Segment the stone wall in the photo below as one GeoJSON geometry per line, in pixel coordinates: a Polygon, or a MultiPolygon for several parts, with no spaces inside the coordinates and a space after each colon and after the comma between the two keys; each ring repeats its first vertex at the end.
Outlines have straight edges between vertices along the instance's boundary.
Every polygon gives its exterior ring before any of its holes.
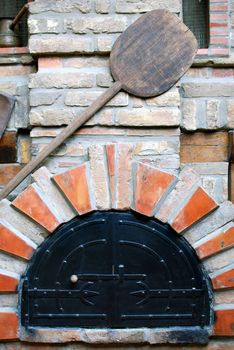
{"type": "MultiPolygon", "coordinates": [[[[199,50],[192,67],[176,85],[166,93],[156,98],[140,99],[121,92],[69,139],[44,162],[51,175],[34,175],[34,179],[44,196],[59,196],[53,187],[47,187],[48,179],[62,172],[68,172],[84,163],[90,164],[88,181],[92,182],[93,199],[98,210],[105,210],[111,208],[124,210],[131,207],[133,176],[131,163],[138,162],[175,176],[187,171],[188,167],[205,190],[221,207],[212,218],[192,228],[185,236],[196,249],[200,258],[204,259],[210,274],[217,284],[221,283],[216,270],[216,264],[222,276],[233,271],[231,263],[233,241],[223,250],[221,246],[226,238],[233,212],[228,196],[228,167],[227,133],[234,128],[234,82],[233,20],[234,8],[233,0],[210,0],[211,10],[210,20],[211,40],[209,48],[199,50]],[[111,175],[107,160],[112,154],[115,170],[111,175]],[[221,257],[217,256],[214,246],[218,246],[221,257]],[[193,147],[188,151],[190,139],[193,147]]],[[[30,4],[29,28],[30,34],[29,49],[0,49],[0,90],[16,96],[17,102],[14,114],[8,126],[8,132],[13,133],[14,159],[9,163],[0,164],[0,185],[4,185],[30,158],[35,156],[95,99],[113,83],[109,65],[109,55],[113,43],[123,30],[145,12],[158,8],[167,8],[181,17],[181,0],[141,1],[109,0],[36,0],[30,4]]],[[[222,329],[214,336],[226,338],[213,338],[204,350],[230,349],[234,348],[233,329],[226,332],[232,325],[234,298],[231,284],[219,290],[220,284],[216,292],[217,305],[227,304],[232,316],[220,309],[218,323],[226,315],[225,335],[222,329]]],[[[0,223],[6,214],[12,216],[13,233],[17,235],[24,225],[27,239],[23,238],[24,244],[33,239],[33,247],[41,243],[47,233],[35,221],[25,217],[10,206],[5,200],[1,205],[0,223]]],[[[13,252],[4,250],[0,258],[0,267],[4,272],[25,271],[27,256],[12,257],[13,252]]],[[[15,294],[0,298],[1,308],[15,307],[17,300],[15,294]]],[[[74,348],[73,345],[40,346],[23,344],[24,349],[74,348]]],[[[2,350],[22,349],[22,344],[0,344],[2,350]]],[[[28,179],[9,198],[14,198],[32,179],[28,179]]],[[[150,347],[165,350],[171,347],[154,345],[150,347]]],[[[60,210],[65,218],[68,213],[63,205],[60,210]]],[[[184,346],[185,350],[198,349],[198,346],[184,346]]],[[[163,220],[163,213],[157,219],[163,220]]],[[[179,189],[183,194],[183,186],[179,189]]]]}

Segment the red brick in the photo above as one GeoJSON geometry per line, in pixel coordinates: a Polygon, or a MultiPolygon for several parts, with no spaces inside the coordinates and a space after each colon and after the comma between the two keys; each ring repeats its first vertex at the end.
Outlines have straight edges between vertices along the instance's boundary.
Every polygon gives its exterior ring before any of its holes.
{"type": "Polygon", "coordinates": [[[179,233],[189,227],[209,213],[219,206],[217,204],[200,186],[194,193],[188,201],[181,209],[173,221],[171,225],[174,230],[179,233]]]}
{"type": "Polygon", "coordinates": [[[234,336],[234,309],[229,309],[227,310],[216,310],[215,314],[216,318],[214,330],[213,335],[218,336],[234,336]]]}
{"type": "Polygon", "coordinates": [[[0,249],[4,251],[29,260],[31,257],[34,251],[33,247],[29,245],[21,238],[9,229],[1,224],[0,225],[0,249]]]}
{"type": "Polygon", "coordinates": [[[151,167],[141,163],[139,163],[137,168],[136,179],[136,197],[135,210],[145,215],[149,216],[153,215],[153,211],[155,207],[163,196],[167,191],[170,186],[175,179],[173,175],[163,172],[151,167]]]}
{"type": "Polygon", "coordinates": [[[202,49],[198,49],[197,54],[200,55],[207,55],[208,53],[208,48],[200,48],[202,49]]]}
{"type": "Polygon", "coordinates": [[[16,292],[18,287],[18,282],[19,282],[18,278],[12,276],[5,273],[0,273],[0,292],[16,292]]]}
{"type": "Polygon", "coordinates": [[[196,248],[196,251],[201,260],[202,259],[203,259],[225,249],[234,245],[234,228],[232,227],[226,231],[222,232],[217,236],[206,242],[196,248]]]}
{"type": "Polygon", "coordinates": [[[218,11],[216,12],[223,11],[228,11],[228,6],[226,5],[219,5],[211,4],[210,7],[210,11],[218,11]]]}
{"type": "Polygon", "coordinates": [[[114,207],[115,199],[116,201],[115,184],[115,175],[116,171],[115,167],[116,151],[116,144],[107,144],[106,147],[107,163],[108,169],[109,181],[111,197],[112,207],[114,207]]]}
{"type": "Polygon", "coordinates": [[[95,209],[92,203],[91,198],[89,179],[87,177],[87,163],[86,163],[76,168],[54,176],[53,178],[55,182],[79,214],[87,213],[95,209]]]}
{"type": "Polygon", "coordinates": [[[212,283],[213,287],[215,290],[220,289],[226,288],[224,289],[230,288],[234,288],[234,270],[233,268],[229,270],[224,272],[223,273],[212,278],[212,283]]]}
{"type": "Polygon", "coordinates": [[[228,36],[228,26],[225,26],[223,23],[222,27],[220,27],[214,26],[213,29],[211,24],[210,33],[211,37],[214,36],[228,36]]]}
{"type": "Polygon", "coordinates": [[[217,55],[224,56],[228,55],[229,51],[229,49],[227,48],[213,48],[210,50],[210,54],[213,55],[217,55]]]}
{"type": "Polygon", "coordinates": [[[29,53],[29,48],[27,47],[11,47],[9,48],[0,48],[0,54],[20,54],[29,53]]]}
{"type": "Polygon", "coordinates": [[[0,339],[3,340],[17,340],[18,338],[17,331],[18,333],[18,317],[16,313],[14,312],[0,312],[0,339]]]}
{"type": "Polygon", "coordinates": [[[221,28],[227,28],[228,26],[226,23],[222,22],[217,22],[214,21],[210,22],[210,28],[221,27],[219,28],[223,27],[221,28]]]}
{"type": "Polygon", "coordinates": [[[42,199],[37,192],[34,187],[34,185],[29,185],[27,189],[20,194],[12,203],[12,205],[45,228],[50,232],[54,231],[58,227],[60,223],[47,205],[42,199]]]}
{"type": "Polygon", "coordinates": [[[42,58],[38,58],[38,68],[39,70],[45,68],[53,69],[57,68],[61,68],[62,66],[62,59],[58,57],[40,57],[42,58]]]}
{"type": "Polygon", "coordinates": [[[211,13],[210,16],[210,20],[211,22],[216,21],[227,21],[228,19],[228,14],[224,13],[211,13]]]}
{"type": "Polygon", "coordinates": [[[212,36],[210,39],[210,44],[213,45],[211,44],[218,45],[225,45],[227,46],[229,42],[228,37],[216,36],[218,37],[212,36]]]}
{"type": "Polygon", "coordinates": [[[234,69],[213,69],[212,72],[212,76],[215,77],[233,77],[234,75],[234,69]]]}

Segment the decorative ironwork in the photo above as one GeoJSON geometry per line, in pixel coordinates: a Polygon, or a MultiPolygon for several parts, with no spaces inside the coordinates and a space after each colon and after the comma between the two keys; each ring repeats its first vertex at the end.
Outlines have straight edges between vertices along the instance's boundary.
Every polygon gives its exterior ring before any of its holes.
{"type": "Polygon", "coordinates": [[[61,327],[139,327],[202,326],[209,325],[211,316],[208,281],[193,250],[183,238],[179,237],[168,226],[132,213],[109,212],[101,213],[97,212],[74,220],[58,229],[56,233],[47,239],[37,251],[31,262],[22,284],[22,324],[26,327],[30,326],[61,327]]]}

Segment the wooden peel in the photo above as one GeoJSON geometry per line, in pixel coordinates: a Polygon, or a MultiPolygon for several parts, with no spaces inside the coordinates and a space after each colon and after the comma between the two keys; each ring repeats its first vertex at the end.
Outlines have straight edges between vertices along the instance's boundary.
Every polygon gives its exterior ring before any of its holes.
{"type": "Polygon", "coordinates": [[[166,10],[154,10],[143,15],[123,32],[114,44],[110,58],[111,71],[116,82],[84,111],[82,114],[69,125],[45,148],[17,174],[17,176],[9,182],[0,194],[1,199],[8,195],[27,176],[52,152],[81,126],[86,122],[122,89],[133,95],[141,97],[150,97],[159,95],[166,91],[177,82],[180,77],[184,74],[191,65],[197,50],[197,43],[195,38],[191,31],[182,23],[178,17],[166,10]]]}

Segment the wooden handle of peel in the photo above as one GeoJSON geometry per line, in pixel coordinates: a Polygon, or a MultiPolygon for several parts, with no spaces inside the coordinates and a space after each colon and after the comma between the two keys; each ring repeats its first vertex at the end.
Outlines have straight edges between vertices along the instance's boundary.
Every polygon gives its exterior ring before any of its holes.
{"type": "Polygon", "coordinates": [[[4,198],[10,193],[30,174],[36,169],[41,162],[59,146],[71,135],[83,124],[86,122],[99,110],[112,98],[121,90],[122,86],[121,82],[117,81],[104,93],[93,102],[82,114],[69,125],[45,148],[31,161],[7,184],[3,190],[0,194],[0,199],[4,198]]]}
{"type": "Polygon", "coordinates": [[[30,4],[25,4],[21,9],[13,20],[11,26],[10,24],[10,29],[14,30],[14,29],[16,25],[27,11],[28,11],[29,5],[30,4]]]}

